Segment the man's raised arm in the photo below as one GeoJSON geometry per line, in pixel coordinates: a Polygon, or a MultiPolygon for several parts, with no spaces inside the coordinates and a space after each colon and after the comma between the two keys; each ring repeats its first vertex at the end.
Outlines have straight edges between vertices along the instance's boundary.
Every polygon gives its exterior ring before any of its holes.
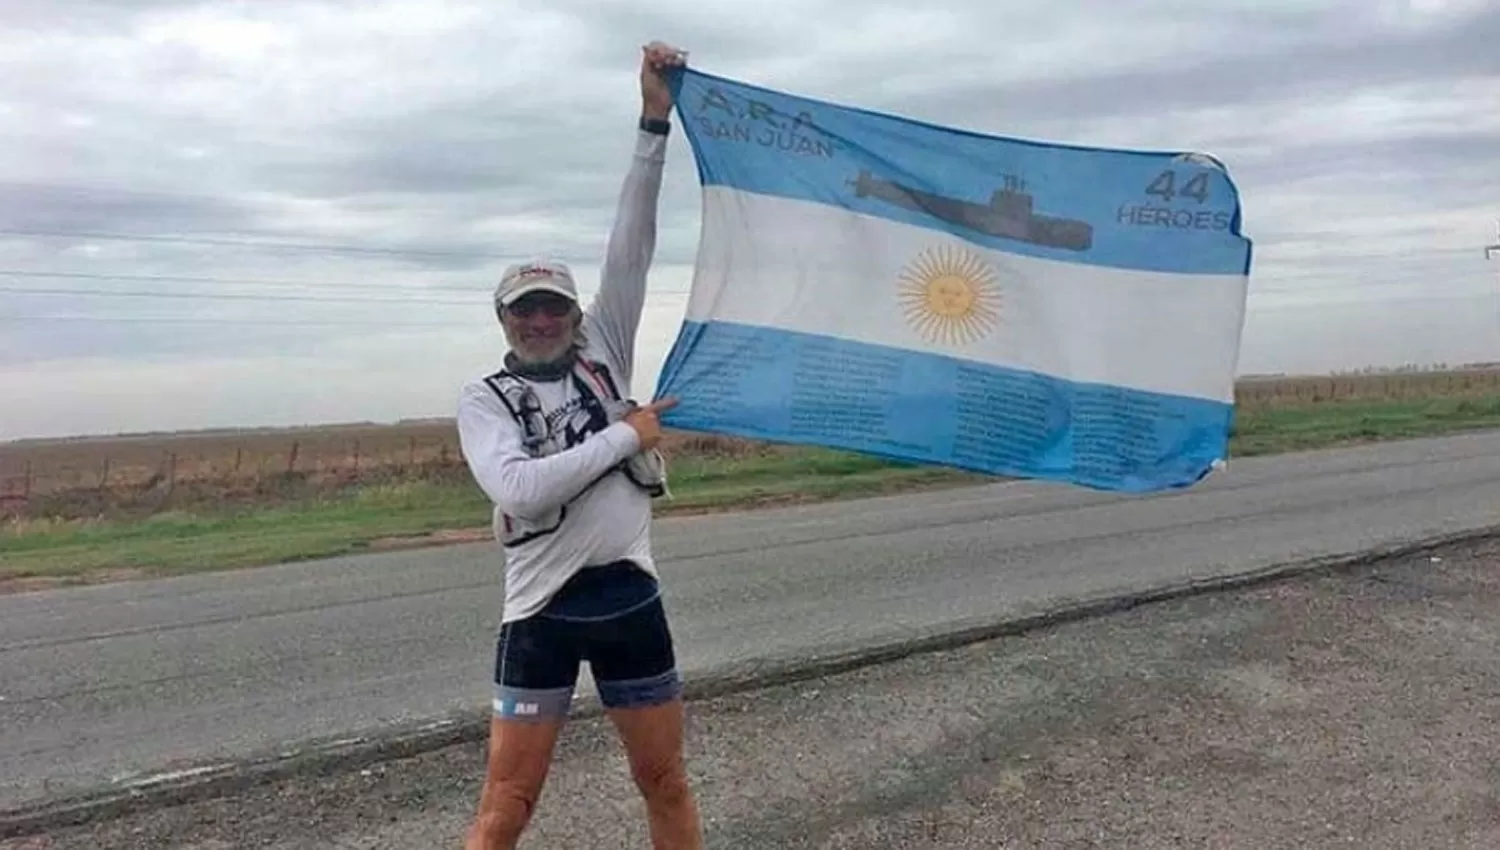
{"type": "Polygon", "coordinates": [[[682,63],[677,50],[657,44],[644,47],[641,68],[642,109],[631,164],[621,191],[601,271],[600,290],[585,312],[585,330],[591,340],[603,349],[614,368],[620,371],[618,378],[624,391],[632,379],[634,348],[645,297],[647,275],[653,259],[657,232],[657,213],[665,161],[672,96],[664,75],[667,67],[682,63]]]}

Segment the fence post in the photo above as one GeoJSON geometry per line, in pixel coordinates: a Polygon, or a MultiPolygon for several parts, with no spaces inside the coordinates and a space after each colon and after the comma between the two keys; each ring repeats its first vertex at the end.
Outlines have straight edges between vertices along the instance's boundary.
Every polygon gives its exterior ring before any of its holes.
{"type": "Polygon", "coordinates": [[[106,488],[110,471],[110,460],[107,455],[103,461],[100,475],[99,490],[102,491],[106,488]]]}
{"type": "Polygon", "coordinates": [[[23,499],[29,502],[31,497],[33,482],[33,468],[32,463],[29,459],[25,465],[25,476],[23,486],[23,499]]]}
{"type": "Polygon", "coordinates": [[[300,445],[300,441],[294,441],[291,448],[288,461],[287,472],[290,473],[294,471],[296,466],[300,445]]]}
{"type": "Polygon", "coordinates": [[[177,453],[174,451],[169,454],[168,489],[169,494],[175,490],[175,478],[177,466],[177,453]]]}
{"type": "Polygon", "coordinates": [[[360,452],[361,446],[360,441],[357,437],[353,442],[353,472],[358,473],[360,465],[360,452]]]}

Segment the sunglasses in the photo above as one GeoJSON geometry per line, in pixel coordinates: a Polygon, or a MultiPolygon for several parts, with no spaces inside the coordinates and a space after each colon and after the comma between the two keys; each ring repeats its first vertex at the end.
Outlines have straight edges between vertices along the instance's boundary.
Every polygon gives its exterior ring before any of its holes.
{"type": "Polygon", "coordinates": [[[573,303],[567,299],[554,295],[546,294],[526,295],[506,308],[507,312],[522,318],[528,317],[539,312],[553,318],[560,318],[566,316],[572,309],[573,303]]]}

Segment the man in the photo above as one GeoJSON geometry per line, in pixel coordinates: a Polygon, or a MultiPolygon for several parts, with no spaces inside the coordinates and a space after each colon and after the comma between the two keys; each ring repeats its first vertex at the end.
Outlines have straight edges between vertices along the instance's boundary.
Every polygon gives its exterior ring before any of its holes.
{"type": "Polygon", "coordinates": [[[572,698],[581,662],[588,661],[600,697],[626,749],[634,783],[645,801],[653,844],[659,850],[701,848],[701,826],[684,767],[681,685],[650,546],[651,498],[664,490],[656,447],[661,435],[658,414],[674,403],[669,399],[640,407],[619,400],[631,384],[635,338],[656,238],[656,215],[673,103],[664,70],[683,61],[679,52],[655,43],[644,48],[640,74],[642,108],[632,164],[626,177],[602,267],[600,291],[584,310],[570,269],[563,263],[539,261],[509,267],[495,290],[495,306],[509,347],[504,370],[463,386],[457,417],[463,453],[475,480],[494,503],[494,526],[505,552],[505,601],[495,659],[495,695],[486,778],[467,850],[508,850],[516,845],[535,808],[572,698]]]}

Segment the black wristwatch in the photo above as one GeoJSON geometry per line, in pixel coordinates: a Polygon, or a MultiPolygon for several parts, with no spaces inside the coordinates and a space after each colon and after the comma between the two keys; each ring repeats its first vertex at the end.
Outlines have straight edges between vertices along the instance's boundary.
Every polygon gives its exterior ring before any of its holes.
{"type": "Polygon", "coordinates": [[[664,136],[669,135],[671,128],[671,124],[669,120],[642,116],[639,122],[639,126],[641,130],[646,132],[664,136]]]}

